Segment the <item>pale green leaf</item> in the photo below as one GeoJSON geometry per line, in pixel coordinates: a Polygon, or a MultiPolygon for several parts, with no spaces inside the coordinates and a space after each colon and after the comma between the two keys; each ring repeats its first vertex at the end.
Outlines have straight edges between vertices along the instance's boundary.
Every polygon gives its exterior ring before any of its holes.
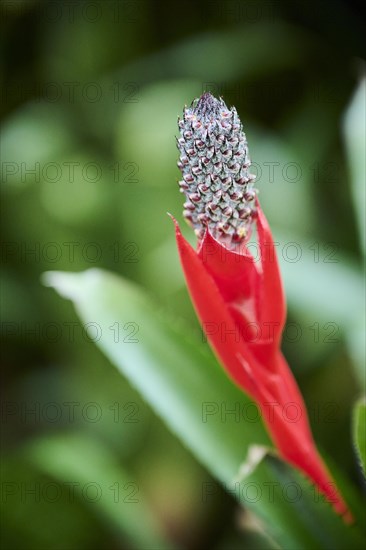
{"type": "Polygon", "coordinates": [[[356,403],[354,411],[353,422],[353,436],[354,442],[360,462],[364,474],[366,477],[366,398],[363,398],[356,403]]]}
{"type": "MultiPolygon", "coordinates": [[[[261,422],[253,416],[253,404],[229,380],[223,370],[197,342],[191,342],[180,327],[163,317],[138,287],[114,275],[96,269],[77,274],[55,272],[46,274],[46,284],[55,287],[61,295],[72,300],[83,323],[94,327],[96,343],[139,391],[167,424],[229,492],[235,493],[240,467],[253,444],[261,446],[268,445],[269,441],[261,422]]],[[[344,548],[344,540],[349,540],[353,548],[363,547],[358,534],[354,534],[333,511],[329,504],[308,500],[303,505],[311,510],[311,522],[308,521],[308,513],[301,515],[301,501],[296,511],[286,502],[279,501],[276,506],[261,499],[254,501],[246,498],[244,504],[260,518],[275,543],[284,548],[309,548],[310,541],[313,548],[344,548]],[[323,540],[329,542],[330,546],[323,546],[323,540]]],[[[274,468],[258,469],[249,467],[251,480],[264,488],[269,484],[278,484],[281,490],[286,480],[280,476],[281,470],[274,468]]]]}

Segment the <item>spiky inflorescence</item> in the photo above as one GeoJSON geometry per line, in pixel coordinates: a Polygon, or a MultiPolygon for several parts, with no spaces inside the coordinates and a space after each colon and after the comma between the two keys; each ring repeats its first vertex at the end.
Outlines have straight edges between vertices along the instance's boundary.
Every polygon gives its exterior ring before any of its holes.
{"type": "Polygon", "coordinates": [[[216,239],[228,244],[239,243],[248,237],[252,221],[255,215],[255,200],[256,192],[252,184],[256,176],[249,173],[250,161],[245,133],[235,108],[228,109],[222,98],[218,100],[209,93],[204,93],[200,98],[193,101],[191,107],[185,108],[183,118],[178,120],[180,137],[177,142],[180,153],[178,164],[184,178],[179,183],[180,189],[187,197],[184,207],[184,216],[199,237],[203,236],[206,226],[216,239]]]}

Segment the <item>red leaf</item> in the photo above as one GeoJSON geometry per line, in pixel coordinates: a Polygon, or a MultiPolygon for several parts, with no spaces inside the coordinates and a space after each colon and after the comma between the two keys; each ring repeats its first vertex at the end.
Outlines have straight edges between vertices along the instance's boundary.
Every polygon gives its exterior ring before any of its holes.
{"type": "Polygon", "coordinates": [[[262,322],[273,323],[276,340],[280,340],[286,317],[286,307],[285,296],[277,256],[271,230],[257,199],[257,227],[261,258],[262,278],[261,287],[261,299],[260,318],[262,322]]]}
{"type": "Polygon", "coordinates": [[[269,226],[257,200],[257,230],[261,256],[260,268],[245,246],[241,246],[239,252],[230,250],[214,239],[207,229],[196,253],[182,236],[178,224],[174,218],[178,248],[189,291],[196,311],[208,340],[230,376],[260,407],[268,430],[282,457],[305,473],[329,499],[338,513],[347,514],[346,521],[352,521],[352,517],[317,451],[312,435],[303,398],[291,371],[279,348],[281,336],[286,316],[286,308],[284,292],[275,247],[269,226]],[[285,416],[285,412],[291,406],[301,413],[295,422],[285,416]]]}
{"type": "Polygon", "coordinates": [[[181,261],[192,300],[198,316],[209,341],[223,364],[237,384],[243,388],[252,397],[257,396],[257,385],[254,381],[252,369],[256,361],[241,338],[236,324],[214,280],[207,270],[201,259],[181,234],[178,223],[173,218],[176,228],[176,237],[181,261]]]}

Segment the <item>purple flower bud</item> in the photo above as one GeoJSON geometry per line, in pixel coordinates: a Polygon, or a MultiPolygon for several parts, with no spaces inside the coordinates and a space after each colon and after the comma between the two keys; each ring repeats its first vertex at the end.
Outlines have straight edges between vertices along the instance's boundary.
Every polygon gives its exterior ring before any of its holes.
{"type": "Polygon", "coordinates": [[[237,244],[248,238],[251,225],[255,216],[255,202],[256,190],[252,187],[255,176],[249,173],[250,162],[246,137],[235,108],[229,109],[221,98],[218,100],[209,93],[205,93],[198,99],[194,100],[191,106],[184,109],[183,119],[178,120],[180,135],[177,144],[180,154],[178,165],[183,175],[183,182],[180,182],[180,189],[188,199],[184,206],[184,215],[189,224],[193,226],[197,235],[201,238],[206,227],[216,239],[224,241],[229,244],[237,244]]]}

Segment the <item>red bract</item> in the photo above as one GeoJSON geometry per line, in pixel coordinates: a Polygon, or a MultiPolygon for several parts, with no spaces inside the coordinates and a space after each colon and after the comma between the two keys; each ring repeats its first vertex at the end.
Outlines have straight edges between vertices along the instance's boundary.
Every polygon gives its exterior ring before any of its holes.
{"type": "Polygon", "coordinates": [[[294,377],[280,349],[281,338],[286,316],[285,296],[273,239],[268,223],[257,200],[256,219],[258,262],[250,252],[249,245],[240,244],[233,250],[227,248],[217,240],[206,230],[195,251],[183,237],[175,220],[177,242],[181,261],[191,297],[206,336],[221,362],[231,377],[259,406],[269,433],[281,456],[308,476],[333,504],[336,511],[348,521],[352,521],[352,517],[330,474],[317,451],[311,432],[304,402],[294,377]]]}

